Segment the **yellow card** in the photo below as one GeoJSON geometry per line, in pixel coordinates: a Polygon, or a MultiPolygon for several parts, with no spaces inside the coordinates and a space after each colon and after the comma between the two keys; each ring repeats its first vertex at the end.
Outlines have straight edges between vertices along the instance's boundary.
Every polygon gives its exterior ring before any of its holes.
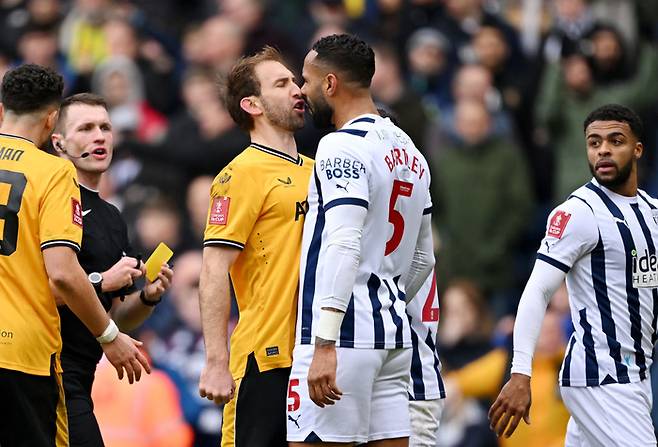
{"type": "Polygon", "coordinates": [[[157,277],[163,263],[167,263],[173,254],[173,251],[165,244],[161,242],[154,251],[145,263],[146,271],[146,277],[149,281],[153,282],[157,277]]]}

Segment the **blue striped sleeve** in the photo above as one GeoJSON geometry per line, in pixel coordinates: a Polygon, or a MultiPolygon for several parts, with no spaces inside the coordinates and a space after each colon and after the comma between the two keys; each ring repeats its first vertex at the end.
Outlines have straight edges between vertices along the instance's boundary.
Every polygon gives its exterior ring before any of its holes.
{"type": "Polygon", "coordinates": [[[537,255],[537,259],[545,262],[561,270],[566,273],[568,273],[570,269],[571,268],[567,265],[550,257],[540,253],[538,254],[537,255]]]}

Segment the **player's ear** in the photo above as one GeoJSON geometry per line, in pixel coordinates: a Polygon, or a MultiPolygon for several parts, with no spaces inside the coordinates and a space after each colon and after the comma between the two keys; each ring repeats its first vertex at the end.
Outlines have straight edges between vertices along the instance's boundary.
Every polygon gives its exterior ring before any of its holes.
{"type": "Polygon", "coordinates": [[[637,142],[634,150],[636,160],[637,159],[641,158],[643,154],[643,145],[641,142],[637,142]]]}
{"type": "Polygon", "coordinates": [[[63,135],[59,133],[54,133],[52,134],[51,135],[51,142],[53,147],[54,147],[57,153],[62,152],[61,148],[62,148],[63,135]]]}
{"type": "Polygon", "coordinates": [[[328,73],[325,78],[324,84],[324,88],[326,95],[330,97],[335,95],[338,84],[338,79],[335,74],[331,73],[328,73]]]}
{"type": "Polygon", "coordinates": [[[48,113],[45,124],[50,133],[55,127],[57,122],[58,115],[59,109],[55,108],[48,112],[48,113]]]}
{"type": "Polygon", "coordinates": [[[259,104],[257,99],[253,96],[248,96],[250,97],[245,97],[241,99],[240,103],[240,107],[246,112],[251,115],[261,115],[262,111],[259,104]]]}
{"type": "Polygon", "coordinates": [[[4,104],[0,102],[0,124],[3,120],[4,118],[4,104]]]}

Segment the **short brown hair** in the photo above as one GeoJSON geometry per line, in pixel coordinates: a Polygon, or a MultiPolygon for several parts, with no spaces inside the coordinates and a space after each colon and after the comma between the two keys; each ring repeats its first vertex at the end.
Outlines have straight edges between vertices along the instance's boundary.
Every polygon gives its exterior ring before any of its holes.
{"type": "Polygon", "coordinates": [[[266,61],[275,61],[286,65],[282,55],[276,48],[270,46],[266,46],[261,50],[253,55],[241,58],[233,67],[228,74],[224,82],[224,102],[232,118],[240,128],[246,131],[252,130],[254,126],[253,117],[241,108],[240,103],[243,98],[250,96],[259,96],[261,92],[261,88],[260,83],[255,73],[255,66],[266,61]]]}
{"type": "Polygon", "coordinates": [[[107,110],[108,108],[106,100],[102,96],[91,93],[81,93],[73,95],[67,97],[62,101],[59,112],[58,121],[56,128],[58,132],[63,131],[62,127],[65,121],[68,108],[77,104],[82,104],[92,106],[101,106],[107,110]]]}

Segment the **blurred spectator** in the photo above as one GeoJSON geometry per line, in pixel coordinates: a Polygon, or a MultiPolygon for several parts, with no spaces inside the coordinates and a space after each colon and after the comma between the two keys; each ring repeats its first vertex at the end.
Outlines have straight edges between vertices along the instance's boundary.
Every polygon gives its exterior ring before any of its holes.
{"type": "Polygon", "coordinates": [[[490,341],[493,328],[493,320],[482,292],[474,282],[469,280],[455,280],[450,283],[441,296],[441,322],[438,329],[437,344],[441,357],[441,361],[448,370],[458,369],[493,349],[490,341]]]}
{"type": "Polygon", "coordinates": [[[107,21],[104,26],[104,31],[107,44],[107,53],[110,58],[118,56],[127,58],[135,63],[142,76],[145,92],[145,98],[148,104],[162,113],[170,113],[178,103],[178,87],[175,77],[175,62],[160,43],[152,38],[147,38],[142,43],[135,28],[126,19],[114,18],[107,21]]]}
{"type": "Polygon", "coordinates": [[[484,26],[474,34],[472,47],[474,60],[489,70],[493,77],[493,85],[501,92],[503,102],[506,108],[511,111],[518,111],[521,106],[522,96],[526,81],[524,78],[523,61],[519,60],[515,64],[511,59],[511,51],[503,33],[498,27],[484,26]]]}
{"type": "Polygon", "coordinates": [[[471,100],[457,103],[455,114],[455,135],[430,165],[433,169],[432,192],[441,245],[438,258],[446,261],[438,263],[440,280],[444,284],[457,277],[469,278],[476,282],[491,298],[498,314],[514,312],[514,304],[511,289],[516,286],[514,274],[514,255],[517,245],[524,233],[533,201],[533,195],[526,163],[521,152],[509,139],[493,134],[491,117],[484,104],[471,100]]]}
{"type": "Polygon", "coordinates": [[[424,143],[428,119],[419,96],[406,85],[402,77],[397,55],[391,46],[381,44],[374,46],[376,65],[376,70],[372,80],[371,88],[376,101],[383,103],[397,118],[399,125],[411,138],[421,151],[425,150],[424,143]]]}
{"type": "MultiPolygon", "coordinates": [[[[231,160],[249,144],[249,138],[235,124],[227,112],[219,95],[215,76],[211,70],[192,66],[184,75],[182,89],[182,96],[186,109],[172,118],[167,135],[159,145],[144,145],[134,141],[126,142],[125,149],[143,160],[144,170],[144,178],[149,178],[148,183],[160,184],[159,177],[164,169],[175,177],[177,182],[188,183],[192,178],[202,175],[214,176],[231,160]],[[152,166],[152,160],[157,160],[158,165],[152,166]]],[[[183,200],[184,185],[178,184],[177,199],[183,200]]]]}
{"type": "MultiPolygon", "coordinates": [[[[531,386],[533,402],[530,414],[532,426],[521,422],[517,430],[511,438],[500,437],[500,445],[504,447],[558,447],[564,445],[564,441],[569,415],[561,400],[558,389],[558,374],[566,345],[565,339],[561,324],[562,320],[559,313],[549,309],[543,321],[533,362],[533,380],[531,386]]],[[[499,347],[456,371],[452,371],[446,377],[448,392],[453,392],[446,406],[459,406],[462,399],[467,398],[483,399],[487,401],[493,401],[506,381],[511,361],[509,347],[499,347]]]]}
{"type": "Polygon", "coordinates": [[[78,78],[77,74],[68,64],[64,57],[59,53],[57,28],[53,25],[39,25],[35,23],[30,23],[23,28],[17,43],[17,50],[19,58],[19,63],[31,63],[49,67],[55,69],[63,76],[65,85],[64,96],[67,96],[76,90],[78,78]]]}
{"type": "Polygon", "coordinates": [[[92,391],[92,396],[95,411],[106,447],[187,447],[192,445],[192,432],[182,415],[179,396],[174,384],[162,371],[155,369],[149,374],[143,374],[141,380],[133,385],[117,380],[116,371],[104,357],[96,368],[95,385],[92,391]]]}
{"type": "MultiPolygon", "coordinates": [[[[244,54],[253,54],[267,45],[273,46],[280,50],[292,65],[301,67],[301,61],[306,48],[302,48],[291,39],[289,35],[278,30],[271,21],[265,20],[268,16],[268,2],[261,0],[216,0],[222,15],[240,27],[245,34],[244,54]]],[[[277,2],[271,2],[273,8],[278,7],[277,2]]]]}
{"type": "Polygon", "coordinates": [[[180,394],[183,411],[186,420],[193,427],[195,434],[194,447],[215,447],[219,445],[221,429],[221,408],[213,402],[198,396],[198,384],[205,357],[205,352],[202,334],[198,295],[199,280],[202,264],[202,254],[200,250],[186,252],[177,257],[175,261],[176,274],[172,283],[166,322],[161,325],[156,336],[146,336],[152,340],[149,346],[152,353],[154,364],[169,374],[176,384],[180,394]]]}
{"type": "Polygon", "coordinates": [[[635,68],[633,62],[633,55],[626,50],[626,45],[621,34],[615,27],[606,25],[597,25],[588,36],[588,42],[591,46],[591,51],[590,62],[594,82],[600,86],[602,86],[625,80],[631,77],[635,68]]]}
{"type": "Polygon", "coordinates": [[[153,143],[159,141],[164,137],[167,126],[166,118],[151,106],[145,98],[144,85],[143,79],[138,67],[134,61],[124,56],[115,56],[106,59],[98,66],[94,72],[92,80],[92,91],[105,97],[108,104],[110,117],[112,121],[115,133],[121,139],[133,137],[140,141],[153,143]]]}
{"type": "Polygon", "coordinates": [[[181,240],[181,217],[173,202],[163,197],[146,201],[140,206],[137,215],[135,223],[137,252],[150,254],[157,246],[160,242],[164,242],[175,252],[179,252],[184,246],[184,241],[181,240]]]}
{"type": "Polygon", "coordinates": [[[208,218],[208,213],[210,190],[213,180],[213,176],[200,176],[193,179],[188,185],[186,199],[186,208],[188,219],[188,230],[194,243],[191,245],[199,247],[203,246],[203,236],[208,218]]]}
{"type": "Polygon", "coordinates": [[[521,56],[520,44],[517,33],[500,15],[485,8],[486,0],[444,0],[445,14],[438,19],[436,23],[437,28],[446,36],[453,46],[453,60],[464,60],[465,54],[472,41],[473,36],[484,26],[495,27],[503,33],[510,49],[510,59],[515,60],[521,56]]]}
{"type": "Polygon", "coordinates": [[[448,57],[450,45],[447,39],[439,32],[430,28],[421,28],[413,33],[408,40],[406,46],[406,52],[408,59],[408,77],[411,88],[422,97],[426,107],[432,112],[436,113],[437,109],[444,107],[450,100],[450,86],[452,73],[448,57]]]}
{"type": "Polygon", "coordinates": [[[543,44],[543,57],[547,62],[552,63],[559,61],[561,57],[567,57],[580,51],[580,40],[594,28],[596,22],[588,0],[554,0],[553,5],[554,9],[553,13],[554,17],[553,25],[546,37],[543,44]]]}
{"type": "Polygon", "coordinates": [[[112,0],[75,0],[71,9],[65,18],[61,28],[60,37],[60,46],[70,65],[81,75],[87,75],[91,73],[96,65],[107,56],[107,47],[103,26],[104,22],[111,13],[112,0]]]}
{"type": "MultiPolygon", "coordinates": [[[[492,350],[491,338],[493,327],[493,320],[486,301],[476,284],[468,280],[457,280],[452,282],[441,296],[441,319],[438,330],[437,345],[445,371],[457,370],[482,357],[492,350]]],[[[447,399],[439,432],[440,446],[468,447],[493,447],[497,445],[494,433],[489,429],[485,405],[475,400],[455,399],[455,392],[447,388],[447,399]]]]}
{"type": "Polygon", "coordinates": [[[654,81],[658,75],[658,55],[654,46],[643,43],[639,48],[637,60],[631,61],[633,76],[628,79],[599,85],[595,81],[591,67],[584,55],[576,54],[564,59],[562,63],[548,65],[545,71],[536,105],[537,142],[548,146],[552,152],[554,163],[553,188],[553,203],[560,203],[575,189],[591,178],[586,158],[582,125],[582,117],[598,106],[608,103],[620,103],[642,112],[655,105],[658,94],[658,84],[654,81]]]}
{"type": "Polygon", "coordinates": [[[4,2],[0,7],[0,14],[3,32],[0,36],[0,47],[2,52],[12,58],[19,56],[16,52],[18,45],[18,40],[24,33],[26,28],[50,29],[56,32],[61,17],[62,3],[58,0],[32,0],[22,1],[21,0],[4,2]]]}
{"type": "Polygon", "coordinates": [[[245,42],[245,30],[242,29],[239,24],[234,22],[227,17],[219,15],[209,18],[203,23],[201,41],[203,44],[203,54],[202,59],[205,65],[220,73],[225,74],[235,63],[243,53],[245,42]]]}
{"type": "Polygon", "coordinates": [[[503,137],[512,137],[514,127],[509,113],[504,109],[500,93],[493,84],[493,74],[483,66],[474,64],[468,64],[460,67],[455,74],[452,84],[451,99],[441,110],[441,114],[439,118],[439,129],[441,134],[434,137],[435,142],[432,146],[437,148],[439,152],[444,149],[440,143],[446,136],[453,139],[459,139],[458,130],[455,123],[455,115],[456,105],[468,101],[474,101],[485,105],[490,115],[491,121],[490,133],[503,137]]]}

